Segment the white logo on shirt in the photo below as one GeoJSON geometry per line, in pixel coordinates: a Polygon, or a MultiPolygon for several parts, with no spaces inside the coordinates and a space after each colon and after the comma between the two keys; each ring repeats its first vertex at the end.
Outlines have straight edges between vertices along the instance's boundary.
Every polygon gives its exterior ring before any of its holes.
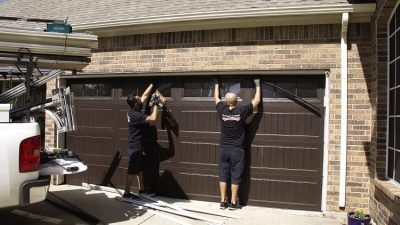
{"type": "Polygon", "coordinates": [[[130,118],[128,113],[127,112],[127,116],[128,124],[130,122],[130,118]]]}
{"type": "Polygon", "coordinates": [[[240,115],[228,115],[222,114],[222,120],[225,121],[240,121],[240,115]]]}

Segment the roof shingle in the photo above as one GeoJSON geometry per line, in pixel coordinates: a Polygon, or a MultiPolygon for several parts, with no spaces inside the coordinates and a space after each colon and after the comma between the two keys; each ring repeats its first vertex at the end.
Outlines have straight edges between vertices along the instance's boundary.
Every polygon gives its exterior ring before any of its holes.
{"type": "MultiPolygon", "coordinates": [[[[338,4],[349,4],[349,0],[204,0],[200,1],[196,0],[98,0],[40,0],[40,5],[38,1],[28,0],[8,0],[0,4],[0,15],[5,16],[35,18],[62,20],[67,18],[70,24],[77,24],[99,22],[106,22],[142,18],[160,17],[164,16],[177,15],[194,14],[216,12],[222,12],[232,10],[265,9],[307,6],[338,4]]],[[[0,25],[14,24],[9,21],[0,21],[0,25]]]]}

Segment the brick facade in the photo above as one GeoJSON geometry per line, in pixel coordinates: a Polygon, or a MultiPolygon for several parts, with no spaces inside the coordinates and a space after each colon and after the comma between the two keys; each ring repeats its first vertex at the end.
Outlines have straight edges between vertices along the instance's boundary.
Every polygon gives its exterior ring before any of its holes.
{"type": "Polygon", "coordinates": [[[372,66],[373,84],[372,88],[373,98],[373,116],[372,114],[373,126],[370,161],[369,167],[371,172],[370,194],[369,209],[377,225],[385,224],[396,225],[400,225],[400,187],[388,181],[385,181],[386,155],[387,100],[387,24],[390,16],[396,5],[397,0],[379,0],[377,3],[377,9],[373,19],[372,30],[372,66]]]}
{"type": "MultiPolygon", "coordinates": [[[[340,149],[340,38],[341,25],[315,25],[268,27],[180,32],[138,35],[103,38],[99,38],[99,49],[94,53],[91,64],[85,69],[83,73],[99,75],[114,73],[135,73],[142,74],[158,72],[183,72],[216,71],[271,71],[288,70],[299,71],[321,69],[330,71],[330,83],[329,152],[327,210],[332,211],[338,210],[340,149]]],[[[370,23],[351,24],[349,28],[349,47],[348,118],[349,122],[348,131],[348,153],[346,210],[361,207],[368,208],[370,172],[368,166],[368,161],[370,153],[372,124],[372,85],[374,81],[371,75],[370,23]]]]}

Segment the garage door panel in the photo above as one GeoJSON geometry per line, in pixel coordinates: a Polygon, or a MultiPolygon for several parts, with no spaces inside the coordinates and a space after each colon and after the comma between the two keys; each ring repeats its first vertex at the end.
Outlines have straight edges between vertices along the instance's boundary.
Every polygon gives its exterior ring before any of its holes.
{"type": "Polygon", "coordinates": [[[76,98],[73,100],[77,100],[75,105],[80,108],[85,109],[108,109],[113,108],[114,102],[112,99],[107,100],[103,99],[93,98],[90,100],[82,98],[76,98]]]}
{"type": "Polygon", "coordinates": [[[201,173],[197,173],[194,171],[188,171],[186,172],[179,172],[177,175],[177,180],[181,182],[178,182],[183,184],[182,186],[184,190],[188,190],[186,194],[197,194],[201,193],[201,195],[206,196],[214,196],[219,194],[217,190],[213,185],[217,186],[219,179],[217,175],[213,174],[208,174],[203,171],[201,173]]]}
{"type": "Polygon", "coordinates": [[[194,140],[202,140],[200,139],[210,140],[207,142],[218,143],[219,143],[220,137],[220,131],[215,132],[205,131],[196,131],[180,130],[180,136],[179,134],[180,139],[185,140],[193,139],[194,140]]]}
{"type": "Polygon", "coordinates": [[[316,176],[318,180],[319,178],[320,180],[320,173],[319,171],[311,170],[296,170],[284,168],[268,168],[250,167],[251,176],[253,177],[253,175],[257,177],[258,176],[263,176],[267,175],[272,176],[281,176],[290,177],[290,179],[292,179],[296,180],[297,178],[306,179],[315,179],[316,176]]]}
{"type": "Polygon", "coordinates": [[[106,173],[108,168],[107,166],[97,165],[89,165],[88,168],[89,175],[87,176],[89,177],[88,182],[92,184],[100,184],[102,181],[106,173]]]}
{"type": "Polygon", "coordinates": [[[216,165],[218,160],[217,156],[218,149],[218,145],[214,144],[207,143],[185,142],[181,142],[180,145],[180,150],[177,156],[177,160],[180,162],[199,164],[208,164],[206,165],[212,164],[216,165]]]}
{"type": "Polygon", "coordinates": [[[75,132],[71,132],[72,135],[79,136],[84,136],[100,138],[112,138],[113,136],[113,128],[111,127],[88,127],[78,126],[76,131],[75,132]]]}
{"type": "Polygon", "coordinates": [[[77,118],[76,123],[77,121],[78,126],[93,127],[112,127],[114,123],[112,119],[109,119],[114,117],[114,114],[112,109],[92,109],[88,108],[84,109],[79,109],[79,108],[75,110],[75,117],[77,118]]]}
{"type": "Polygon", "coordinates": [[[187,169],[176,167],[161,167],[160,187],[170,187],[174,186],[176,190],[159,190],[163,193],[168,196],[173,196],[181,190],[188,196],[196,196],[211,197],[219,195],[217,187],[218,187],[218,182],[219,180],[216,171],[210,170],[205,170],[187,169]]]}
{"type": "Polygon", "coordinates": [[[257,202],[259,204],[265,205],[267,206],[300,209],[319,210],[319,206],[320,198],[317,197],[313,198],[316,192],[319,192],[319,182],[305,181],[297,181],[280,179],[262,178],[264,179],[256,178],[251,178],[251,182],[249,198],[249,202],[253,203],[257,202]]]}
{"type": "MultiPolygon", "coordinates": [[[[321,204],[324,118],[316,112],[288,98],[283,93],[277,93],[276,89],[272,88],[263,101],[263,112],[259,114],[254,113],[247,121],[247,136],[252,141],[250,148],[246,150],[246,163],[240,194],[244,203],[263,206],[310,210],[320,210],[321,204]]],[[[170,89],[171,96],[167,105],[171,122],[176,122],[179,132],[167,130],[165,113],[160,109],[156,124],[157,131],[150,129],[146,130],[145,144],[148,155],[155,155],[159,161],[159,194],[174,197],[219,201],[218,174],[218,162],[221,122],[217,115],[214,100],[209,95],[209,84],[213,78],[200,78],[206,86],[196,84],[194,77],[167,77],[174,82],[170,89]],[[189,92],[185,92],[185,81],[193,83],[189,92]],[[200,92],[201,96],[193,96],[200,92]],[[183,96],[189,93],[191,97],[183,96]]],[[[120,95],[125,91],[119,87],[114,87],[112,100],[101,98],[91,100],[75,98],[79,131],[67,135],[67,147],[79,149],[90,164],[91,172],[80,178],[95,183],[99,183],[112,160],[111,153],[120,150],[122,157],[119,167],[113,177],[113,184],[123,188],[129,159],[127,155],[127,138],[128,134],[126,114],[128,110],[125,96],[120,95]]],[[[312,94],[305,100],[322,110],[323,76],[300,76],[281,76],[271,83],[283,85],[290,83],[292,90],[301,95],[304,84],[310,84],[312,94]]],[[[248,104],[254,95],[252,77],[243,77],[242,83],[235,88],[240,88],[240,96],[244,101],[240,100],[238,104],[248,104]]],[[[124,78],[106,79],[104,83],[126,83],[128,79],[124,78]]],[[[148,85],[141,79],[134,79],[144,87],[148,85]]],[[[75,183],[78,178],[70,180],[75,183]]],[[[264,79],[271,79],[268,75],[264,79]]]]}
{"type": "Polygon", "coordinates": [[[125,156],[122,156],[119,166],[120,168],[124,168],[127,169],[129,164],[129,156],[128,158],[127,153],[125,153],[125,156]]]}
{"type": "Polygon", "coordinates": [[[315,136],[317,137],[321,135],[320,121],[321,119],[317,117],[313,114],[307,113],[282,113],[264,112],[263,117],[260,122],[258,126],[260,130],[265,134],[293,135],[315,136]]]}
{"type": "Polygon", "coordinates": [[[68,142],[68,146],[67,144],[68,149],[69,149],[80,154],[80,153],[87,154],[100,154],[104,152],[108,152],[112,149],[114,149],[112,137],[101,137],[81,136],[77,136],[69,135],[67,136],[68,142]]]}
{"type": "Polygon", "coordinates": [[[207,131],[216,132],[220,129],[215,122],[217,119],[217,114],[215,110],[216,109],[212,110],[197,110],[199,111],[193,110],[182,110],[179,117],[178,121],[180,125],[180,129],[190,131],[207,131]]]}
{"type": "MultiPolygon", "coordinates": [[[[126,128],[126,130],[128,126],[127,121],[127,114],[128,110],[126,109],[122,109],[118,110],[118,121],[117,119],[118,123],[117,124],[118,128],[126,128]]],[[[114,122],[116,121],[114,120],[113,120],[114,122]]],[[[126,134],[127,136],[127,133],[126,134]]]]}
{"type": "Polygon", "coordinates": [[[293,135],[287,135],[265,134],[261,134],[257,133],[254,138],[253,142],[251,143],[254,145],[271,145],[272,143],[276,143],[276,145],[289,146],[301,146],[313,148],[319,148],[321,143],[321,138],[316,136],[293,135]]]}
{"type": "Polygon", "coordinates": [[[163,161],[161,164],[162,168],[165,168],[173,166],[179,166],[186,169],[208,170],[212,170],[215,171],[215,174],[218,174],[218,166],[217,164],[209,163],[202,163],[184,162],[178,162],[174,160],[166,160],[168,161],[163,161]]]}
{"type": "Polygon", "coordinates": [[[320,159],[315,159],[315,156],[320,154],[314,152],[316,151],[320,151],[318,148],[314,149],[310,148],[298,147],[290,147],[268,146],[253,146],[250,153],[252,167],[256,168],[276,168],[294,170],[319,171],[319,164],[314,162],[320,159]]]}
{"type": "Polygon", "coordinates": [[[128,154],[128,144],[127,137],[119,137],[117,141],[118,141],[119,150],[121,151],[121,155],[123,156],[127,156],[128,154]]]}

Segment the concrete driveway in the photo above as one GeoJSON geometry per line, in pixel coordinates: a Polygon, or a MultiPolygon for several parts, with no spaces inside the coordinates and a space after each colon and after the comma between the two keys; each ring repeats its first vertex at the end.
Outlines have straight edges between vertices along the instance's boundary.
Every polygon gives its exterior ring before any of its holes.
{"type": "MultiPolygon", "coordinates": [[[[79,214],[75,214],[58,206],[46,201],[26,207],[0,210],[0,224],[11,224],[15,225],[30,224],[34,225],[39,224],[61,224],[59,225],[70,224],[80,225],[87,224],[91,224],[140,225],[153,225],[157,224],[168,225],[174,225],[179,223],[170,220],[171,218],[178,221],[182,224],[187,224],[198,225],[207,223],[162,212],[157,212],[157,215],[143,209],[139,209],[129,203],[116,201],[115,198],[118,194],[110,192],[96,190],[92,190],[78,186],[64,185],[50,187],[50,191],[56,198],[66,202],[76,208],[81,209],[86,212],[89,217],[83,217],[79,214]],[[90,216],[97,217],[99,221],[90,220],[90,216]]],[[[227,218],[205,214],[197,214],[210,219],[223,222],[227,225],[311,225],[313,224],[318,225],[322,224],[327,225],[344,225],[346,216],[344,213],[333,213],[325,215],[319,212],[313,212],[277,209],[248,206],[236,211],[222,210],[219,209],[219,204],[214,202],[192,201],[164,198],[158,198],[176,206],[191,207],[233,215],[240,217],[240,219],[227,218]]]]}

